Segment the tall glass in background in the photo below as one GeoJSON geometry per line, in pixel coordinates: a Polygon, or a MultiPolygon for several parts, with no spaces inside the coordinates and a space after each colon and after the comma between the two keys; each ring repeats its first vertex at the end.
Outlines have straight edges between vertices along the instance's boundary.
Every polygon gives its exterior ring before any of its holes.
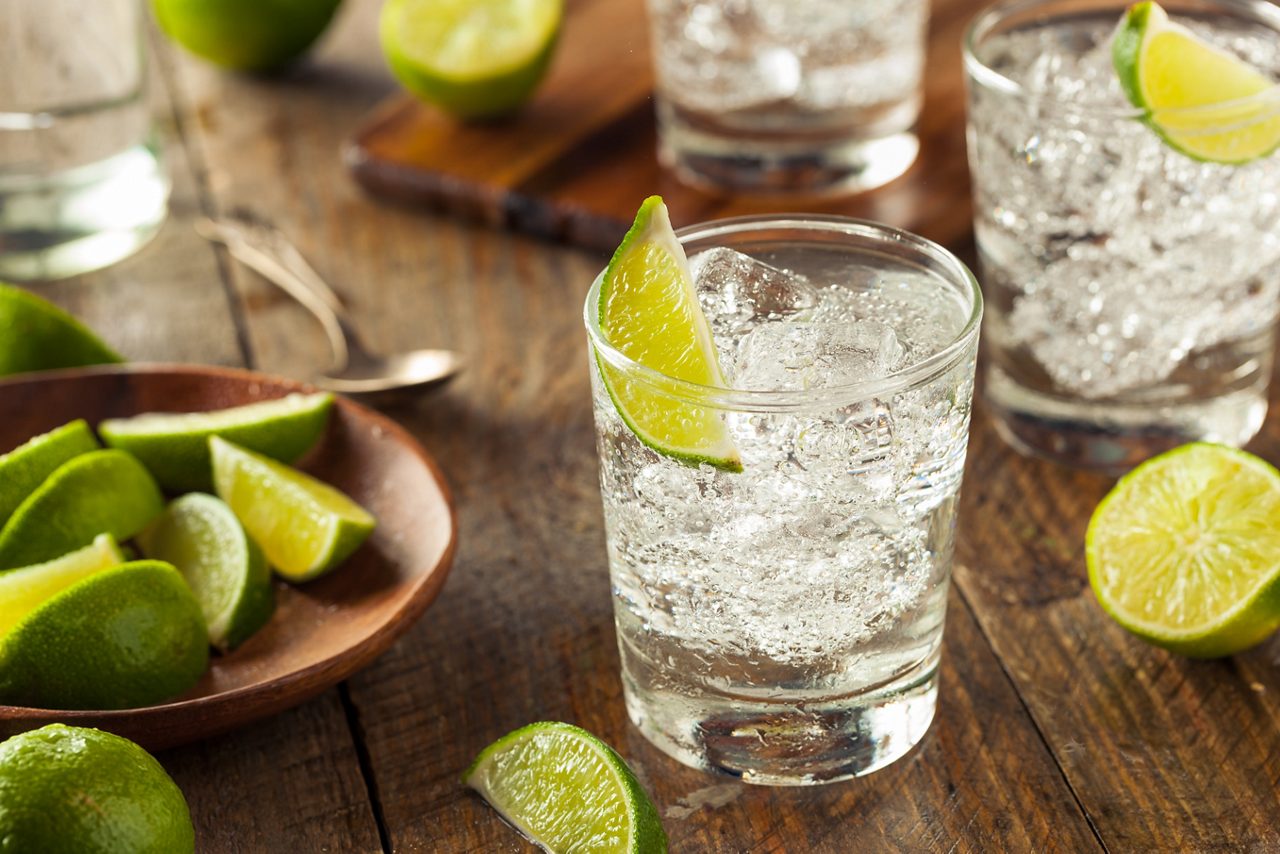
{"type": "MultiPolygon", "coordinates": [[[[985,393],[1002,434],[1017,447],[1071,464],[1122,470],[1161,450],[1195,439],[1242,445],[1258,431],[1266,412],[1280,290],[1280,155],[1234,166],[1195,160],[1167,145],[1123,95],[1112,66],[1110,40],[1124,9],[1124,0],[1018,0],[999,4],[978,17],[967,36],[965,56],[969,90],[969,155],[974,188],[976,234],[987,309],[985,393]]],[[[1167,12],[1206,39],[1280,80],[1280,10],[1268,3],[1248,0],[1169,0],[1167,12]]],[[[1260,121],[1280,115],[1280,91],[1257,96],[1260,121]]],[[[1238,124],[1223,131],[1249,132],[1238,124]]]]}
{"type": "Polygon", "coordinates": [[[0,192],[0,279],[34,280],[65,277],[105,266],[129,255],[154,235],[166,215],[169,182],[153,135],[147,98],[143,8],[138,0],[6,0],[0,11],[0,192]]]}
{"type": "Polygon", "coordinates": [[[857,191],[879,186],[906,171],[919,149],[913,129],[920,108],[929,0],[648,0],[655,71],[661,159],[686,181],[718,189],[754,192],[857,191]]]}
{"type": "Polygon", "coordinates": [[[886,227],[839,218],[808,217],[784,219],[748,218],[711,223],[679,231],[730,389],[703,388],[646,369],[610,346],[598,324],[599,279],[586,302],[603,500],[625,697],[630,717],[648,739],[681,762],[765,784],[813,784],[865,774],[896,760],[923,737],[935,713],[938,667],[954,541],[956,509],[967,443],[981,301],[975,280],[961,263],[934,243],[886,227]],[[741,457],[741,472],[685,463],[647,448],[620,417],[600,372],[647,390],[651,405],[714,413],[725,422],[741,457]]]}

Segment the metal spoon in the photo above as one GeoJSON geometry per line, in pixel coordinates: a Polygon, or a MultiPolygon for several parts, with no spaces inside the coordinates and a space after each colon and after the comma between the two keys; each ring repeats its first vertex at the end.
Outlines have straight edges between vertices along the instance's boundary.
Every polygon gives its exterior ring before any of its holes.
{"type": "Polygon", "coordinates": [[[389,399],[411,391],[422,391],[442,385],[452,379],[463,367],[460,354],[450,350],[422,349],[383,356],[373,353],[362,344],[340,299],[306,261],[298,250],[273,228],[255,224],[203,219],[196,224],[196,231],[207,239],[225,245],[230,254],[285,291],[316,317],[323,327],[333,353],[333,362],[326,372],[317,375],[313,381],[320,388],[349,395],[389,399]]]}

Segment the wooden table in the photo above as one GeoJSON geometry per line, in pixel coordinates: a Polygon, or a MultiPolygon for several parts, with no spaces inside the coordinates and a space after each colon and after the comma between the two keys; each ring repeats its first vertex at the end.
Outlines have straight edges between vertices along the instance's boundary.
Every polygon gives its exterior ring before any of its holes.
{"type": "MultiPolygon", "coordinates": [[[[283,227],[351,303],[369,340],[386,349],[442,344],[467,352],[472,368],[448,391],[395,414],[442,463],[458,498],[461,545],[452,578],[424,620],[371,668],[318,699],[253,728],[160,755],[190,800],[202,852],[491,852],[532,850],[459,784],[458,775],[481,747],[512,728],[543,718],[576,722],[605,738],[629,760],[655,797],[676,851],[1199,852],[1280,851],[1280,638],[1229,660],[1193,663],[1131,639],[1102,613],[1088,589],[1082,555],[1084,523],[1110,482],[1019,457],[997,439],[981,406],[975,414],[944,654],[939,715],[923,745],[898,764],[862,780],[815,789],[757,789],[683,768],[653,749],[626,720],[617,673],[580,304],[602,257],[373,201],[344,174],[338,147],[364,114],[394,88],[375,47],[376,0],[350,0],[312,62],[280,80],[226,76],[160,44],[157,103],[167,125],[175,182],[172,217],[159,239],[135,258],[106,271],[38,290],[77,312],[131,358],[241,365],[304,378],[328,357],[320,331],[303,311],[193,234],[199,214],[246,209],[283,227]]],[[[1254,448],[1280,460],[1280,418],[1273,418],[1254,448]]],[[[954,53],[933,73],[959,76],[954,53]]]]}

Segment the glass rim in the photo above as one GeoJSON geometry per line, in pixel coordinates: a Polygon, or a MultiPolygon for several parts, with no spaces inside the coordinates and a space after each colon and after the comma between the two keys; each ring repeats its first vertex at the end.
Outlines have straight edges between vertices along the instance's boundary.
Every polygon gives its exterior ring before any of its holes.
{"type": "Polygon", "coordinates": [[[971,303],[964,325],[943,347],[878,379],[800,390],[748,390],[705,385],[673,377],[631,359],[608,343],[598,325],[599,291],[604,271],[595,277],[584,303],[583,316],[590,344],[597,358],[666,394],[685,402],[716,409],[758,411],[796,411],[837,407],[922,386],[959,364],[979,333],[984,303],[979,283],[966,264],[941,245],[901,229],[866,220],[831,215],[785,214],[732,217],[687,226],[674,232],[683,245],[695,239],[712,238],[764,228],[806,230],[867,237],[908,248],[913,254],[931,259],[943,269],[933,271],[969,296],[971,303]]]}
{"type": "MultiPolygon", "coordinates": [[[[978,55],[978,45],[1001,22],[1016,13],[1052,4],[1061,0],[999,0],[976,15],[966,29],[962,42],[962,58],[968,80],[987,88],[1034,103],[1052,105],[1065,113],[1126,120],[1147,120],[1150,116],[1150,111],[1129,105],[1123,106],[1084,104],[1048,93],[1036,93],[986,64],[978,55]]],[[[1259,109],[1263,112],[1203,130],[1206,135],[1229,132],[1280,116],[1280,82],[1269,89],[1254,95],[1208,105],[1160,110],[1161,119],[1190,118],[1206,115],[1218,116],[1237,109],[1259,109]]],[[[1200,0],[1202,5],[1233,12],[1235,17],[1248,19],[1272,29],[1280,39],[1280,8],[1265,0],[1200,0]]],[[[1115,0],[1117,18],[1127,7],[1129,0],[1115,0]]],[[[1100,11],[1106,6],[1100,4],[1078,8],[1075,12],[1100,11]]],[[[1041,21],[1065,17],[1070,13],[1046,15],[1041,21]]],[[[1176,0],[1168,5],[1178,6],[1176,0]]]]}

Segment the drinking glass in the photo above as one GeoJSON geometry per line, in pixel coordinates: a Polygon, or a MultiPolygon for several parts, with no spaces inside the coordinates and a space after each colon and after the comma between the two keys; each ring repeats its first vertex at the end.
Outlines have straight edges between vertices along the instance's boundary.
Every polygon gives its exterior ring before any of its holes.
{"type": "Polygon", "coordinates": [[[0,278],[24,280],[59,278],[99,268],[128,256],[154,235],[165,217],[169,186],[159,149],[153,138],[146,89],[144,17],[140,0],[6,0],[0,15],[0,49],[4,57],[4,73],[0,75],[0,278]]]}
{"type": "Polygon", "coordinates": [[[585,301],[601,482],[624,692],[631,719],[649,740],[684,764],[727,772],[752,783],[800,785],[833,781],[867,773],[898,759],[923,737],[935,713],[938,667],[969,421],[982,300],[975,279],[953,255],[924,239],[887,227],[839,217],[737,218],[680,230],[730,389],[698,386],[639,365],[611,346],[598,321],[599,278],[585,301]],[[741,471],[683,461],[650,448],[623,420],[608,389],[621,383],[650,406],[685,412],[693,423],[722,420],[741,458],[741,471]]]}
{"type": "Polygon", "coordinates": [[[687,182],[712,188],[761,192],[828,192],[865,190],[885,183],[908,169],[919,147],[913,129],[920,107],[929,0],[649,0],[661,160],[687,182]]]}
{"type": "MultiPolygon", "coordinates": [[[[1280,158],[1274,154],[1236,165],[1196,160],[1170,146],[1125,98],[1112,65],[1110,41],[1125,6],[1113,0],[1017,0],[998,4],[979,16],[966,35],[965,54],[969,94],[968,141],[981,278],[987,298],[985,392],[1001,434],[1018,448],[1071,464],[1119,471],[1169,447],[1196,439],[1241,445],[1257,433],[1266,413],[1280,291],[1280,158]]],[[[1164,4],[1173,19],[1274,76],[1280,75],[1280,10],[1268,3],[1245,0],[1173,0],[1164,4]]],[[[1235,103],[1237,114],[1253,117],[1206,133],[1248,133],[1251,124],[1280,115],[1276,91],[1235,103]]],[[[1172,124],[1196,117],[1193,109],[1163,115],[1172,124]]]]}

